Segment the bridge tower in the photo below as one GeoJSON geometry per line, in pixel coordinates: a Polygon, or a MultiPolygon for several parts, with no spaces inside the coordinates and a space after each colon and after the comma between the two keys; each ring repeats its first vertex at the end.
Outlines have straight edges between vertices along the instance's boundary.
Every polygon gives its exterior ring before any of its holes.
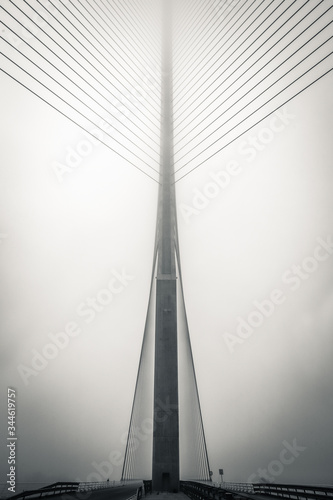
{"type": "Polygon", "coordinates": [[[153,416],[152,445],[148,452],[152,463],[152,486],[154,491],[164,491],[175,492],[179,490],[180,472],[184,473],[181,451],[185,450],[191,459],[196,456],[196,472],[191,472],[191,479],[210,480],[207,451],[187,320],[181,274],[177,226],[174,161],[173,76],[173,52],[172,33],[173,29],[172,8],[173,0],[160,0],[162,11],[161,62],[161,101],[159,189],[154,260],[149,301],[141,353],[122,473],[122,480],[138,478],[136,464],[143,461],[145,440],[138,444],[137,430],[143,422],[149,421],[153,416]],[[191,420],[195,436],[185,440],[183,431],[191,420]],[[153,386],[147,399],[142,398],[142,393],[146,391],[153,377],[153,386]],[[186,389],[187,402],[182,404],[180,413],[179,404],[187,384],[186,389]],[[148,368],[147,358],[152,359],[152,369],[148,368]],[[180,382],[182,373],[187,382],[180,382]],[[178,361],[181,369],[183,373],[178,370],[178,361]],[[147,406],[152,411],[150,415],[147,406]]]}
{"type": "Polygon", "coordinates": [[[160,168],[160,180],[157,229],[158,248],[156,289],[155,344],[154,392],[153,468],[152,472],[153,486],[154,490],[178,491],[179,483],[179,422],[178,399],[178,365],[177,342],[177,312],[176,243],[176,213],[173,156],[173,123],[172,100],[172,22],[171,4],[170,0],[163,0],[162,52],[161,139],[160,168]],[[166,415],[164,410],[160,408],[159,401],[168,401],[172,410],[171,414],[166,415]]]}

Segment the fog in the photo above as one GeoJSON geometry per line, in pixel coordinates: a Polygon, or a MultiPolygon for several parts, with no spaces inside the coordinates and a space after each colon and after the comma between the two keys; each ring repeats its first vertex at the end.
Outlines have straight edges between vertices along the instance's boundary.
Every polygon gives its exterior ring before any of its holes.
{"type": "MultiPolygon", "coordinates": [[[[214,482],[219,480],[218,469],[223,467],[226,481],[260,481],[266,473],[275,482],[332,484],[332,377],[333,263],[332,140],[332,72],[223,149],[176,184],[177,205],[184,292],[211,470],[214,482]],[[270,141],[260,142],[264,129],[271,129],[270,141]],[[249,150],[252,137],[258,138],[260,147],[249,150]]],[[[1,437],[0,464],[1,482],[5,484],[8,467],[6,397],[8,386],[17,390],[17,482],[47,482],[65,480],[96,480],[103,464],[111,480],[120,478],[148,303],[154,244],[158,187],[157,183],[1,72],[1,215],[0,230],[1,282],[1,437]],[[55,163],[65,164],[73,151],[77,153],[76,166],[60,175],[55,163]]],[[[156,165],[158,169],[158,147],[155,147],[156,165]]]]}

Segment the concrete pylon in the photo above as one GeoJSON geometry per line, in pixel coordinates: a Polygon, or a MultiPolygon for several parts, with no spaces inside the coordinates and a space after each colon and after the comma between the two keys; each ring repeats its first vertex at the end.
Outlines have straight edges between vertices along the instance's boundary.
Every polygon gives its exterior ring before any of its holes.
{"type": "Polygon", "coordinates": [[[154,419],[152,477],[154,491],[179,491],[179,435],[178,378],[177,329],[176,258],[175,254],[176,216],[173,153],[173,123],[172,100],[172,39],[171,0],[163,0],[162,64],[161,147],[160,182],[157,231],[158,257],[157,269],[156,302],[155,347],[154,392],[154,419]]]}

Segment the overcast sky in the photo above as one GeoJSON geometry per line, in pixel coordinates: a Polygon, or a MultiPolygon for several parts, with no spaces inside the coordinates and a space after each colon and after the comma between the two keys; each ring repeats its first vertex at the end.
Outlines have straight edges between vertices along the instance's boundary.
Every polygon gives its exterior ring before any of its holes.
{"type": "MultiPolygon", "coordinates": [[[[332,72],[282,107],[283,102],[332,66],[332,55],[316,70],[265,109],[257,118],[270,115],[247,132],[255,119],[237,131],[245,133],[208,161],[208,153],[192,161],[195,151],[182,160],[176,144],[176,169],[191,160],[183,174],[202,160],[204,164],[177,182],[177,204],[184,291],[211,468],[217,481],[219,467],[224,469],[226,481],[260,481],[258,469],[268,469],[275,482],[332,483],[332,376],[333,277],[332,118],[332,72]]],[[[7,386],[17,389],[17,481],[89,480],[102,462],[110,463],[112,452],[119,452],[110,478],[119,479],[128,426],[148,302],[154,243],[158,184],[125,160],[1,72],[1,211],[0,234],[1,274],[1,407],[6,407],[7,386]]],[[[158,176],[145,162],[158,169],[158,147],[148,126],[147,114],[142,107],[145,102],[154,109],[152,91],[158,92],[159,55],[150,55],[150,68],[141,59],[139,65],[146,75],[143,98],[134,101],[140,108],[129,113],[135,122],[126,140],[121,134],[119,140],[131,149],[133,162],[156,180],[158,176]],[[134,131],[139,132],[138,149],[129,143],[134,131]],[[140,154],[143,161],[137,162],[132,152],[140,154]],[[143,119],[134,118],[136,110],[143,119]]],[[[8,473],[6,411],[1,412],[1,483],[8,473]]],[[[1,56],[1,66],[42,94],[43,90],[1,56]]],[[[179,124],[180,107],[190,83],[178,92],[179,101],[175,108],[175,125],[179,124]]],[[[15,58],[17,54],[1,39],[2,51],[15,58]]],[[[208,150],[214,153],[228,141],[222,140],[208,150]]],[[[195,123],[193,115],[184,121],[186,128],[195,123]]],[[[102,137],[109,146],[115,143],[106,134],[102,137]]],[[[204,135],[199,137],[189,136],[195,146],[204,135]]],[[[46,93],[52,103],[68,108],[46,93]]],[[[15,11],[6,0],[1,0],[0,4],[15,11]]],[[[148,123],[158,134],[158,113],[155,125],[148,123]]],[[[136,4],[144,20],[145,8],[136,4]]],[[[219,2],[206,2],[216,9],[219,2]]],[[[2,21],[9,16],[0,10],[2,21]]],[[[333,47],[327,43],[325,56],[333,47]]],[[[151,40],[144,41],[153,51],[151,40]]],[[[313,50],[325,37],[311,46],[313,50]]]]}

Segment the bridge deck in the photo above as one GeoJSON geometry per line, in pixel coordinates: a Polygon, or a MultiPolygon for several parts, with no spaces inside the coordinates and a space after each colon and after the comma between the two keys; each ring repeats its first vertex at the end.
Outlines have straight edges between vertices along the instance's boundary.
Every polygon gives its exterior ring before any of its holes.
{"type": "Polygon", "coordinates": [[[155,492],[151,493],[153,494],[147,494],[145,498],[148,500],[189,500],[188,496],[181,492],[174,493],[164,492],[159,493],[155,492]]]}
{"type": "MultiPolygon", "coordinates": [[[[176,493],[162,492],[160,493],[154,492],[151,494],[147,494],[144,498],[147,500],[189,500],[189,497],[185,493],[181,492],[176,493]]],[[[272,497],[263,495],[261,494],[259,495],[247,493],[232,491],[233,498],[238,498],[242,499],[242,500],[246,498],[252,500],[272,500],[272,497]]]]}

